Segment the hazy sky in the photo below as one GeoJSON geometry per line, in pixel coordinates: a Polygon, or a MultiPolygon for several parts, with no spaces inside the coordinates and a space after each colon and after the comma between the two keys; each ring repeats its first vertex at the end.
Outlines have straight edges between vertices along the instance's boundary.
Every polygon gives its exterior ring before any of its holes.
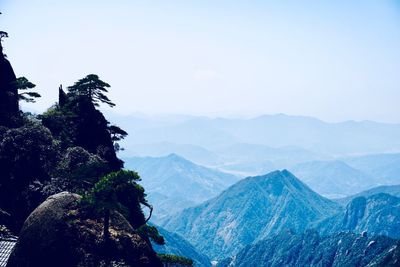
{"type": "Polygon", "coordinates": [[[43,99],[28,107],[42,111],[56,101],[58,85],[62,83],[66,87],[88,74],[95,73],[112,85],[109,96],[117,105],[115,112],[126,113],[180,113],[204,115],[252,115],[278,113],[313,116],[330,121],[367,119],[400,123],[400,1],[391,0],[329,1],[229,1],[216,0],[146,1],[21,0],[0,0],[0,30],[8,30],[10,37],[2,43],[18,77],[25,76],[36,84],[43,99]]]}

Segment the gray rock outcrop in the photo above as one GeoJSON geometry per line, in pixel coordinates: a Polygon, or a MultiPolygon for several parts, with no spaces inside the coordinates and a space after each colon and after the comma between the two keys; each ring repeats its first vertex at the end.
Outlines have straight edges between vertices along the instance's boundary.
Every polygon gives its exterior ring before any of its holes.
{"type": "Polygon", "coordinates": [[[105,266],[105,255],[109,255],[106,261],[117,262],[122,266],[162,266],[150,244],[138,235],[123,216],[117,212],[111,214],[110,229],[111,240],[105,251],[103,242],[102,231],[103,222],[99,219],[87,218],[81,213],[78,207],[80,196],[65,191],[51,196],[32,212],[23,225],[18,241],[6,267],[31,267],[35,266],[48,267],[58,266],[63,267],[71,267],[75,266],[84,267],[105,266]]]}

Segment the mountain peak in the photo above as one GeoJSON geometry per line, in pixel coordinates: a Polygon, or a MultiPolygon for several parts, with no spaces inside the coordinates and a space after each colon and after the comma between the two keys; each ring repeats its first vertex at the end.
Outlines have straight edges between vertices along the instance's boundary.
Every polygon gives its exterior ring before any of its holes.
{"type": "Polygon", "coordinates": [[[167,159],[178,160],[189,161],[175,153],[171,153],[166,156],[167,159]]]}
{"type": "Polygon", "coordinates": [[[248,177],[233,185],[216,197],[195,207],[189,208],[176,215],[172,216],[164,221],[163,226],[184,236],[203,253],[207,254],[213,258],[218,258],[221,254],[232,255],[242,246],[288,229],[301,232],[312,222],[331,216],[337,209],[337,205],[314,192],[287,170],[277,170],[262,176],[248,177]]]}
{"type": "Polygon", "coordinates": [[[262,186],[266,190],[270,190],[271,193],[277,194],[281,194],[283,190],[289,191],[295,194],[304,193],[314,192],[310,189],[295,176],[292,173],[285,169],[281,170],[277,170],[261,176],[250,177],[242,181],[245,183],[249,183],[253,185],[262,186]]]}

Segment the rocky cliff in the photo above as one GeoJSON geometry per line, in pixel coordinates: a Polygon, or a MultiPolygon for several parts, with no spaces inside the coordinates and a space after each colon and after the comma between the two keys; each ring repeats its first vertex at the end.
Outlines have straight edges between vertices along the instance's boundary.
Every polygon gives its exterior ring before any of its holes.
{"type": "Polygon", "coordinates": [[[10,63],[7,59],[3,52],[2,47],[0,43],[0,126],[15,127],[18,123],[18,116],[19,112],[18,101],[18,91],[15,83],[16,81],[16,76],[12,67],[10,63]]]}
{"type": "Polygon", "coordinates": [[[51,267],[55,266],[64,267],[71,267],[75,266],[86,267],[102,266],[107,261],[117,263],[121,266],[162,266],[150,244],[138,235],[122,215],[114,212],[111,217],[110,228],[111,240],[106,249],[103,244],[102,231],[102,222],[98,219],[88,218],[82,215],[78,207],[80,196],[72,193],[63,192],[50,197],[31,213],[25,222],[14,250],[9,260],[7,267],[28,267],[32,266],[51,267]]]}

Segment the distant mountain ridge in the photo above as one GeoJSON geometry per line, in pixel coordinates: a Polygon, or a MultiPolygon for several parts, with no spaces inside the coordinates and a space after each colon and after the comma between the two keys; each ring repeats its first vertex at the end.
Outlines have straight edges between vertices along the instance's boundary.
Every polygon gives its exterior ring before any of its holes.
{"type": "Polygon", "coordinates": [[[349,121],[337,123],[328,123],[314,118],[301,116],[292,116],[281,114],[265,115],[249,119],[239,119],[196,117],[192,116],[165,116],[161,118],[113,116],[114,121],[124,129],[135,134],[123,141],[123,146],[130,150],[130,146],[136,144],[151,144],[165,142],[180,144],[188,144],[200,146],[209,150],[213,150],[238,143],[249,143],[277,147],[296,146],[319,153],[325,153],[331,155],[348,155],[372,153],[393,152],[400,152],[400,124],[389,124],[366,121],[349,121]]]}
{"type": "Polygon", "coordinates": [[[357,197],[362,197],[360,196],[368,197],[377,194],[381,193],[385,193],[396,197],[400,197],[400,185],[383,185],[385,186],[380,186],[369,189],[356,194],[344,198],[334,199],[333,200],[338,203],[344,206],[345,206],[353,199],[357,197]]]}
{"type": "Polygon", "coordinates": [[[287,170],[272,172],[264,176],[250,177],[242,180],[227,189],[216,197],[197,206],[183,210],[182,212],[165,220],[162,225],[168,230],[180,234],[190,242],[201,252],[214,259],[218,257],[232,255],[237,252],[244,246],[285,230],[304,231],[310,223],[331,216],[339,210],[339,206],[335,203],[316,194],[287,170]]]}
{"type": "Polygon", "coordinates": [[[300,163],[290,168],[291,171],[300,179],[316,192],[329,198],[337,198],[352,195],[377,185],[380,181],[357,169],[353,168],[344,162],[337,160],[331,161],[315,161],[300,163]]]}
{"type": "Polygon", "coordinates": [[[255,176],[260,175],[279,169],[283,169],[302,162],[326,159],[328,157],[299,147],[290,146],[284,147],[271,147],[264,145],[245,143],[237,143],[214,151],[214,155],[218,155],[220,164],[217,167],[223,170],[228,170],[242,172],[248,176],[255,176]]]}
{"type": "Polygon", "coordinates": [[[155,207],[153,220],[155,223],[159,219],[167,215],[172,214],[190,206],[198,204],[217,195],[230,185],[234,183],[239,179],[236,176],[211,169],[198,165],[175,154],[171,154],[164,157],[142,157],[124,158],[126,168],[137,171],[142,178],[141,184],[146,188],[146,192],[150,203],[155,207]]]}
{"type": "Polygon", "coordinates": [[[376,154],[353,157],[344,158],[343,160],[349,165],[379,180],[383,184],[389,185],[394,184],[400,184],[400,153],[379,153],[381,154],[376,154]]]}

